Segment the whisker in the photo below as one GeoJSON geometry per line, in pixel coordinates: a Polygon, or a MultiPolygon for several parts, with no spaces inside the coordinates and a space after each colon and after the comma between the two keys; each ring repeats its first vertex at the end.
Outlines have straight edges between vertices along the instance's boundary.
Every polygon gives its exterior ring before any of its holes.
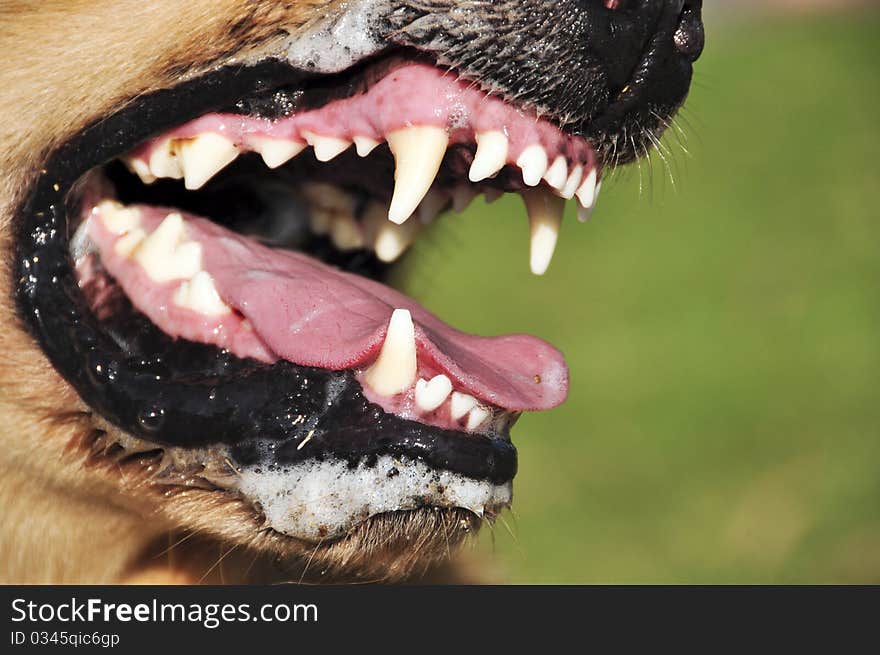
{"type": "Polygon", "coordinates": [[[302,584],[304,579],[311,564],[315,555],[320,548],[323,542],[322,538],[316,545],[312,551],[309,557],[303,570],[299,580],[299,584],[302,584]]]}
{"type": "MultiPolygon", "coordinates": [[[[172,550],[186,541],[197,534],[197,530],[192,530],[166,548],[156,555],[155,555],[153,559],[158,559],[170,553],[171,549],[172,550]]],[[[173,532],[169,531],[168,535],[170,539],[171,533],[173,532]]]]}
{"type": "MultiPolygon", "coordinates": [[[[217,566],[221,564],[224,559],[236,549],[238,548],[238,543],[229,548],[226,552],[221,555],[217,560],[204,574],[198,581],[197,584],[201,584],[210,574],[217,566]]],[[[221,582],[222,580],[222,572],[221,574],[221,582]]]]}

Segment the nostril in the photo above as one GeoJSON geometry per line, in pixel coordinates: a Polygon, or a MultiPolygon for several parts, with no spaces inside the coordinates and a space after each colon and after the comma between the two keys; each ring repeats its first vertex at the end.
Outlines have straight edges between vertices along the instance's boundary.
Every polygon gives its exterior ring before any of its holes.
{"type": "Polygon", "coordinates": [[[702,0],[685,1],[680,17],[678,26],[673,36],[675,46],[679,53],[692,62],[697,60],[702,52],[704,45],[704,29],[701,14],[702,0]]]}

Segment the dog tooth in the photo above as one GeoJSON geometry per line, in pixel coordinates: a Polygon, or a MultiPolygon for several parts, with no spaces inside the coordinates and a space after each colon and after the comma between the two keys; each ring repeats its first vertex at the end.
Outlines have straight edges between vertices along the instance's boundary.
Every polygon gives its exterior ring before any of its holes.
{"type": "Polygon", "coordinates": [[[452,420],[456,421],[466,416],[478,403],[477,399],[469,394],[453,391],[451,396],[450,413],[452,420]]]}
{"type": "Polygon", "coordinates": [[[220,297],[217,291],[212,277],[205,271],[199,271],[189,280],[182,282],[175,293],[173,300],[175,304],[203,315],[210,316],[222,316],[230,313],[231,309],[220,297]]]}
{"type": "Polygon", "coordinates": [[[355,214],[357,202],[355,198],[350,194],[339,187],[331,184],[315,182],[303,182],[300,188],[303,194],[312,206],[338,213],[343,213],[351,215],[355,214]]]}
{"type": "Polygon", "coordinates": [[[380,145],[380,141],[367,136],[354,136],[353,141],[355,145],[357,153],[360,157],[367,157],[374,149],[380,145]]]}
{"type": "Polygon", "coordinates": [[[415,391],[415,399],[417,407],[424,412],[431,412],[439,408],[448,397],[452,390],[452,381],[445,375],[441,374],[434,377],[429,381],[424,379],[419,379],[416,384],[415,391]]]}
{"type": "Polygon", "coordinates": [[[330,136],[319,135],[313,132],[303,131],[302,135],[309,145],[313,146],[316,159],[321,162],[326,162],[332,160],[350,147],[352,142],[348,140],[330,136]]]}
{"type": "Polygon", "coordinates": [[[374,250],[379,260],[387,263],[391,263],[398,259],[415,240],[422,226],[421,222],[416,220],[401,224],[393,223],[386,219],[376,229],[373,245],[374,250]]]}
{"type": "Polygon", "coordinates": [[[525,190],[522,195],[530,221],[530,267],[533,274],[542,275],[546,272],[554,253],[564,212],[565,200],[545,189],[525,190]]]}
{"type": "Polygon", "coordinates": [[[387,205],[380,202],[373,201],[368,203],[360,219],[363,237],[366,244],[374,244],[381,228],[389,223],[387,216],[388,212],[387,205]]]}
{"type": "Polygon", "coordinates": [[[466,426],[468,431],[474,431],[483,425],[490,415],[490,411],[479,405],[477,405],[469,412],[466,426]]]}
{"type": "Polygon", "coordinates": [[[137,227],[140,223],[140,211],[134,208],[127,208],[118,202],[110,200],[104,200],[94,209],[99,213],[102,222],[107,230],[116,235],[122,235],[137,227]]]}
{"type": "Polygon", "coordinates": [[[337,217],[353,215],[356,208],[355,199],[349,194],[336,186],[324,183],[303,183],[301,189],[303,194],[309,203],[309,217],[311,231],[315,234],[321,236],[330,234],[332,230],[337,217]]]}
{"type": "Polygon", "coordinates": [[[580,206],[584,208],[592,208],[596,197],[597,175],[596,169],[592,168],[589,172],[583,179],[577,190],[576,195],[580,206]]]}
{"type": "Polygon", "coordinates": [[[267,137],[250,137],[248,141],[249,145],[259,154],[268,168],[273,169],[277,168],[284,164],[299,154],[306,148],[306,144],[302,142],[290,139],[267,137]]]}
{"type": "Polygon", "coordinates": [[[144,184],[148,185],[153,183],[158,179],[151,171],[149,163],[139,157],[123,157],[122,162],[130,172],[137,175],[144,184]]]}
{"type": "Polygon", "coordinates": [[[573,199],[580,184],[583,173],[583,165],[577,165],[572,170],[560,194],[564,199],[573,199]]]}
{"type": "Polygon", "coordinates": [[[469,178],[471,182],[478,182],[497,174],[506,164],[509,146],[508,137],[502,131],[489,131],[476,134],[475,138],[477,145],[476,153],[469,171],[469,178]]]}
{"type": "Polygon", "coordinates": [[[167,215],[163,221],[157,226],[146,240],[139,252],[138,257],[150,257],[154,254],[165,256],[173,252],[177,245],[181,243],[185,236],[185,225],[181,213],[174,212],[167,215]]]}
{"type": "Polygon", "coordinates": [[[433,183],[442,163],[448,144],[448,136],[444,128],[432,126],[414,126],[400,129],[389,133],[386,138],[395,160],[395,185],[388,217],[393,223],[402,224],[413,214],[433,183]]]}
{"type": "Polygon", "coordinates": [[[427,225],[433,222],[449,203],[449,196],[444,192],[434,189],[430,189],[420,204],[418,210],[419,219],[423,224],[427,225]]]}
{"type": "Polygon", "coordinates": [[[594,170],[582,185],[578,192],[578,197],[579,201],[578,208],[578,218],[579,222],[583,223],[587,221],[593,213],[599,193],[601,189],[601,182],[596,183],[596,174],[594,170]]]}
{"type": "Polygon", "coordinates": [[[410,312],[404,309],[395,309],[390,318],[385,339],[377,359],[366,372],[364,378],[370,388],[381,395],[392,396],[406,391],[417,380],[417,354],[413,321],[410,312]]]}
{"type": "Polygon", "coordinates": [[[145,232],[141,227],[136,227],[119,237],[114,244],[114,250],[120,256],[128,258],[146,236],[145,232]]]}
{"type": "Polygon", "coordinates": [[[493,187],[488,187],[484,189],[484,196],[487,204],[491,204],[498,200],[504,195],[504,191],[493,187]]]}
{"type": "Polygon", "coordinates": [[[311,207],[309,213],[309,223],[311,232],[318,236],[325,236],[329,234],[331,230],[335,215],[333,211],[318,207],[311,207]]]}
{"type": "Polygon", "coordinates": [[[330,229],[330,235],[334,246],[343,251],[349,251],[363,248],[365,244],[363,236],[356,220],[352,216],[343,214],[336,214],[333,219],[330,229]]]}
{"type": "Polygon", "coordinates": [[[516,162],[522,171],[523,179],[524,183],[528,186],[537,186],[547,171],[548,165],[548,158],[545,149],[539,145],[533,145],[524,149],[516,162]]]}
{"type": "Polygon", "coordinates": [[[568,178],[568,169],[566,159],[560,154],[547,171],[543,179],[552,187],[557,190],[562,190],[566,183],[568,178]]]}
{"type": "Polygon", "coordinates": [[[466,184],[460,184],[453,189],[453,210],[457,213],[461,213],[465,211],[478,194],[478,191],[470,185],[466,184]]]}
{"type": "Polygon", "coordinates": [[[184,140],[179,147],[179,159],[184,175],[185,188],[189,190],[198,190],[213,177],[238,157],[239,150],[233,142],[221,135],[212,133],[203,133],[191,139],[184,140]]]}
{"type": "Polygon", "coordinates": [[[141,241],[132,254],[135,259],[153,281],[162,283],[177,279],[191,279],[201,268],[201,245],[195,242],[183,242],[185,235],[185,226],[181,214],[175,212],[168,215],[152,233],[141,241]]]}
{"type": "Polygon", "coordinates": [[[179,179],[183,178],[183,171],[177,156],[177,151],[178,145],[175,140],[169,138],[162,142],[152,150],[149,160],[149,166],[151,174],[157,178],[164,178],[179,179]]]}
{"type": "MultiPolygon", "coordinates": [[[[579,203],[577,206],[577,215],[579,223],[584,223],[588,221],[592,215],[595,209],[595,198],[590,206],[584,206],[579,203]]],[[[596,187],[596,196],[601,188],[601,182],[596,187]]]]}
{"type": "Polygon", "coordinates": [[[173,279],[190,278],[197,273],[201,269],[202,255],[202,245],[194,241],[188,241],[178,245],[174,252],[173,261],[173,266],[175,270],[173,279]]]}

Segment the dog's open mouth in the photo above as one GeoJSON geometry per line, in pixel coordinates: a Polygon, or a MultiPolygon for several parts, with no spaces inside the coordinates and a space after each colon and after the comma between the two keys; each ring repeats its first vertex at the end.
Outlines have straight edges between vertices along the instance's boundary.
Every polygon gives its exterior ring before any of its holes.
{"type": "Polygon", "coordinates": [[[538,115],[534,107],[485,92],[480,83],[410,47],[394,47],[335,72],[319,74],[276,60],[226,66],[141,99],[83,132],[52,157],[24,214],[20,243],[20,302],[45,351],[93,409],[111,424],[148,444],[187,451],[201,478],[253,501],[272,530],[314,542],[342,536],[361,520],[386,512],[427,507],[461,508],[490,517],[510,502],[517,457],[508,432],[521,412],[553,408],[566,398],[569,373],[560,351],[534,336],[485,336],[463,334],[383,282],[390,266],[447,211],[462,211],[479,193],[491,200],[506,192],[522,195],[531,236],[528,264],[536,275],[548,270],[567,199],[577,204],[579,218],[587,219],[595,204],[609,145],[594,148],[589,137],[538,115]]]}

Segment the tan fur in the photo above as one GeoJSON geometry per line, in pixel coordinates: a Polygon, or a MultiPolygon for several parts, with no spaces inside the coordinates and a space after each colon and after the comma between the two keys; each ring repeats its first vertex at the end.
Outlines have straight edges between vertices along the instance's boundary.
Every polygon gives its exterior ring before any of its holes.
{"type": "Polygon", "coordinates": [[[60,583],[177,582],[268,580],[401,578],[444,558],[477,523],[468,513],[425,511],[379,517],[339,544],[303,545],[262,528],[262,518],[245,502],[200,482],[196,474],[184,483],[158,479],[162,454],[139,454],[123,436],[99,422],[48,363],[18,321],[13,305],[10,266],[12,214],[49,152],[87,124],[109,114],[139,94],[172,84],[181,73],[200,71],[220,58],[275,37],[281,29],[293,32],[334,5],[336,0],[202,0],[145,2],[141,0],[0,0],[0,171],[0,413],[0,582],[60,583]]]}

